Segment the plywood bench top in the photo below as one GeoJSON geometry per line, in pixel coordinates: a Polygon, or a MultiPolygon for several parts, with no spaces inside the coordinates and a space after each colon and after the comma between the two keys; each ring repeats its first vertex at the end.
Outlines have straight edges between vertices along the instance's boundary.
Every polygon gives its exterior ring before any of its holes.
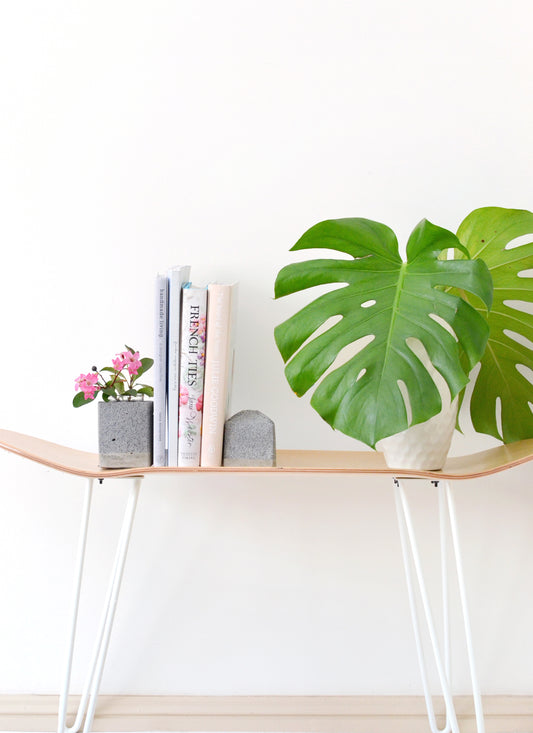
{"type": "Polygon", "coordinates": [[[153,474],[200,472],[211,473],[306,473],[357,474],[423,477],[432,479],[448,479],[452,480],[477,478],[493,474],[533,460],[533,439],[500,446],[466,456],[448,458],[443,471],[425,471],[388,468],[381,453],[370,451],[326,451],[304,450],[277,450],[277,467],[234,467],[204,468],[150,467],[123,469],[103,469],[99,467],[97,454],[74,449],[20,433],[0,429],[0,448],[57,470],[84,477],[101,479],[111,477],[123,477],[153,474]]]}

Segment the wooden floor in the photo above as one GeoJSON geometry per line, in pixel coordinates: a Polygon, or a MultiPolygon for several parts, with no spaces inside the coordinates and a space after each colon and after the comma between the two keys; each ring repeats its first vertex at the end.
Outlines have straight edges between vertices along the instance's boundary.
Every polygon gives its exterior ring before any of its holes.
{"type": "MultiPolygon", "coordinates": [[[[99,698],[93,730],[122,732],[145,731],[221,731],[293,733],[428,733],[429,726],[423,697],[413,696],[152,696],[104,696],[99,698]]],[[[56,731],[58,700],[57,696],[35,695],[0,695],[0,731],[56,731]]],[[[483,697],[487,733],[533,733],[533,696],[502,696],[483,697]]],[[[472,700],[466,696],[456,696],[455,701],[461,733],[475,733],[475,721],[472,700]]],[[[72,724],[79,697],[70,700],[68,724],[72,724]]],[[[439,726],[443,727],[443,706],[441,700],[435,700],[439,726]]]]}

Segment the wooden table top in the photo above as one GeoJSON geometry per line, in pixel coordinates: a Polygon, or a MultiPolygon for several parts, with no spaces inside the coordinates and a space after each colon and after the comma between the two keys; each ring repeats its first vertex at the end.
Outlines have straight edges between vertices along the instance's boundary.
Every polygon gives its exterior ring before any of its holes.
{"type": "Polygon", "coordinates": [[[277,465],[273,467],[229,467],[207,468],[150,467],[123,469],[103,469],[98,466],[98,455],[74,449],[20,433],[0,429],[0,448],[51,468],[82,477],[102,479],[112,477],[128,477],[151,474],[180,473],[315,473],[385,475],[404,477],[458,480],[471,479],[491,475],[525,463],[533,459],[533,439],[524,440],[465,456],[449,458],[441,471],[431,471],[396,469],[387,466],[382,454],[374,451],[277,450],[277,465]]]}

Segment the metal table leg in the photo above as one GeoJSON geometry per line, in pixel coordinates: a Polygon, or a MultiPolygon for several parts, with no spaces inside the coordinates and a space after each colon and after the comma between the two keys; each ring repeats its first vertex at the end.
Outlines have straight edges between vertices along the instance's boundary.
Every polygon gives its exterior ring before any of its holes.
{"type": "Polygon", "coordinates": [[[66,716],[79,605],[92,493],[92,478],[87,481],[80,531],[76,565],[76,571],[66,664],[59,703],[58,724],[58,733],[78,733],[85,719],[83,731],[87,733],[91,730],[101,680],[110,639],[129,544],[142,477],[134,477],[126,506],[105,602],[91,662],[75,721],[72,727],[66,727],[66,716]]]}
{"type": "Polygon", "coordinates": [[[446,531],[446,520],[448,520],[452,541],[463,619],[476,719],[477,733],[485,733],[485,729],[481,697],[474,659],[471,628],[467,604],[462,558],[459,542],[454,499],[448,482],[432,481],[439,493],[439,512],[441,555],[441,570],[443,617],[443,655],[436,632],[421,564],[415,532],[404,486],[399,479],[394,479],[395,495],[401,543],[412,619],[418,658],[431,733],[460,733],[451,688],[451,668],[448,599],[448,581],[446,531]],[[438,728],[429,686],[415,595],[416,591],[412,571],[413,566],[415,574],[432,650],[446,709],[446,722],[442,729],[438,728]]]}

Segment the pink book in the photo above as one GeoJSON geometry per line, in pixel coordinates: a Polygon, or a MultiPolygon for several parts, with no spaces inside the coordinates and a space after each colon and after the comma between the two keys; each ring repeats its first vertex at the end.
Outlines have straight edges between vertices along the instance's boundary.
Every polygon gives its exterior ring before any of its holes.
{"type": "Polygon", "coordinates": [[[213,467],[222,466],[223,433],[225,421],[228,416],[233,366],[233,336],[234,314],[237,297],[237,284],[228,285],[213,283],[208,286],[208,304],[207,321],[208,325],[204,387],[204,410],[201,449],[201,466],[213,467]]]}

